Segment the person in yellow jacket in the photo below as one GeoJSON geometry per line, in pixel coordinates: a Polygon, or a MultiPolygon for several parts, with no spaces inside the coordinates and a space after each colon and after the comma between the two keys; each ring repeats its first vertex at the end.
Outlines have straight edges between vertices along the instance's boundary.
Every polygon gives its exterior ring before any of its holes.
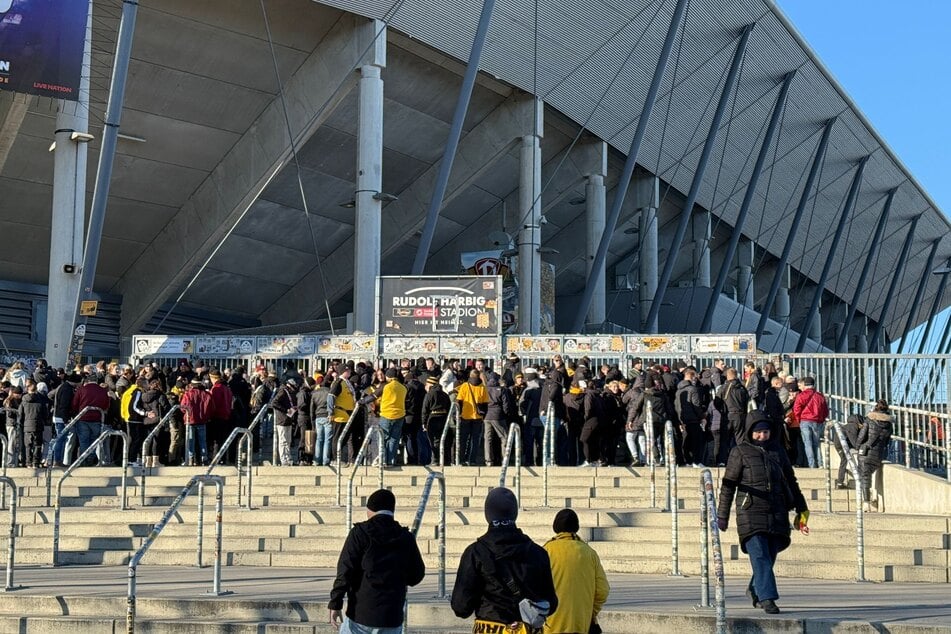
{"type": "Polygon", "coordinates": [[[405,404],[407,389],[399,380],[399,374],[395,368],[388,368],[385,373],[386,381],[379,395],[379,424],[385,438],[385,464],[390,466],[394,465],[398,454],[403,425],[406,413],[405,404]]]}
{"type": "Polygon", "coordinates": [[[482,461],[481,451],[483,434],[483,421],[488,403],[488,394],[480,372],[472,368],[467,382],[461,384],[458,389],[456,398],[460,421],[459,426],[460,458],[463,465],[479,465],[482,461]]]}
{"type": "Polygon", "coordinates": [[[556,535],[543,546],[549,556],[559,607],[546,621],[544,627],[545,634],[585,634],[602,631],[597,624],[597,617],[609,594],[610,587],[598,555],[591,547],[578,537],[579,521],[577,514],[572,509],[564,509],[555,514],[553,529],[556,535]]]}

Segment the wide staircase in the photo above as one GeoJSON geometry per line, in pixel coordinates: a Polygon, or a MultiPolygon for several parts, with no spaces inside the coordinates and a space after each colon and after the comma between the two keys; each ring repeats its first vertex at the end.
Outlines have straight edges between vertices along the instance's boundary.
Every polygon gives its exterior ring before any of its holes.
{"type": "MultiPolygon", "coordinates": [[[[663,467],[657,466],[652,483],[650,468],[551,468],[547,508],[544,503],[542,469],[522,468],[519,526],[540,545],[550,537],[553,515],[564,506],[577,510],[582,528],[580,534],[599,553],[608,574],[667,575],[672,572],[672,513],[664,510],[667,487],[663,467]]],[[[266,569],[333,569],[345,536],[348,468],[343,477],[343,506],[336,506],[337,477],[332,467],[254,467],[251,510],[237,506],[237,469],[223,466],[214,471],[224,478],[222,565],[266,569]]],[[[204,470],[182,467],[154,468],[147,480],[145,506],[141,505],[140,470],[130,470],[128,510],[120,510],[121,470],[113,468],[81,468],[63,483],[58,564],[65,580],[76,565],[119,566],[127,563],[191,476],[204,470]]],[[[872,512],[865,514],[865,574],[867,581],[948,584],[951,578],[951,509],[942,516],[872,512]]],[[[794,534],[792,547],[781,555],[775,569],[779,577],[850,581],[856,578],[856,517],[852,490],[832,490],[833,513],[826,513],[826,471],[802,469],[796,473],[812,512],[809,537],[794,534]]],[[[234,617],[243,611],[232,598],[210,610],[205,600],[197,614],[158,607],[160,602],[140,602],[138,632],[322,632],[326,614],[323,601],[291,609],[257,610],[258,621],[234,617]],[[232,624],[210,629],[209,622],[232,624]]],[[[124,593],[86,605],[91,600],[73,596],[69,611],[63,608],[63,599],[41,601],[27,590],[7,594],[0,610],[0,631],[39,632],[79,631],[88,632],[124,631],[124,593]]],[[[465,547],[486,530],[482,503],[488,490],[499,484],[499,468],[446,467],[445,472],[447,521],[446,560],[450,578],[465,547]]],[[[45,471],[10,469],[19,491],[16,561],[19,576],[51,567],[54,511],[46,505],[45,471]]],[[[681,575],[694,576],[700,574],[700,468],[677,469],[678,564],[681,575]]],[[[163,566],[196,567],[197,495],[190,495],[146,555],[139,569],[163,566]]],[[[397,495],[397,520],[410,526],[429,470],[421,466],[386,469],[383,483],[397,495]]],[[[410,618],[420,625],[411,631],[466,631],[444,605],[411,603],[410,618]]],[[[435,486],[417,539],[429,572],[438,567],[438,490],[435,486]]],[[[722,535],[725,573],[732,580],[748,579],[749,565],[732,527],[722,535]]],[[[354,480],[354,522],[365,518],[363,504],[378,485],[378,469],[360,467],[354,480]]],[[[205,490],[204,565],[212,563],[214,543],[214,486],[205,490]]],[[[514,488],[515,466],[509,469],[507,485],[514,488]]],[[[716,490],[721,470],[712,469],[716,490]]],[[[54,472],[54,498],[59,472],[54,472]]],[[[69,595],[68,582],[59,594],[69,595]]]]}

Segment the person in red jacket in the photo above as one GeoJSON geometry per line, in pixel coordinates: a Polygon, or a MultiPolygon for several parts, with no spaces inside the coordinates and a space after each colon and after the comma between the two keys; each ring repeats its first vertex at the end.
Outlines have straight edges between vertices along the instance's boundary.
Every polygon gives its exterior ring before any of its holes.
{"type": "Polygon", "coordinates": [[[824,425],[829,415],[828,404],[825,396],[815,389],[815,379],[811,377],[806,377],[801,380],[803,388],[796,398],[793,407],[793,414],[800,422],[801,435],[809,468],[823,467],[823,463],[820,448],[820,441],[824,436],[824,425]]]}
{"type": "MultiPolygon", "coordinates": [[[[78,443],[78,449],[80,456],[99,437],[104,416],[110,407],[110,398],[106,389],[98,384],[96,375],[86,374],[83,378],[83,384],[74,394],[70,410],[71,418],[75,418],[84,408],[89,407],[98,409],[90,409],[82,415],[75,425],[78,443]]],[[[87,464],[92,462],[87,458],[87,464]]]]}
{"type": "Polygon", "coordinates": [[[209,421],[212,408],[211,401],[211,396],[200,379],[195,378],[191,380],[189,388],[181,397],[180,406],[184,414],[186,430],[186,465],[193,466],[197,465],[195,453],[200,452],[200,464],[208,465],[208,457],[206,429],[209,421]],[[196,452],[196,443],[199,447],[196,452]]]}
{"type": "MultiPolygon", "coordinates": [[[[209,438],[210,444],[214,445],[216,453],[224,444],[234,427],[231,420],[233,395],[230,389],[223,380],[219,371],[215,369],[208,373],[213,385],[210,390],[211,402],[209,438]]],[[[238,443],[234,442],[229,450],[228,455],[222,459],[222,463],[234,463],[238,443]]]]}

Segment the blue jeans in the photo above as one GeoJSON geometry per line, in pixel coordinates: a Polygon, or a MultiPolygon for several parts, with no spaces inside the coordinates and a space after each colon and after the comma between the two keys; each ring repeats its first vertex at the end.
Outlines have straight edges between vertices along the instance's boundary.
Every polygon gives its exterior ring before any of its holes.
{"type": "Polygon", "coordinates": [[[56,434],[56,438],[52,444],[53,450],[51,460],[55,463],[63,463],[63,458],[66,442],[66,435],[62,433],[67,423],[61,418],[55,417],[53,418],[54,426],[54,433],[56,434]]]}
{"type": "Polygon", "coordinates": [[[385,441],[385,459],[387,465],[393,465],[397,455],[402,432],[402,428],[404,420],[403,418],[397,419],[391,419],[379,417],[379,426],[384,435],[385,441]]]}
{"type": "Polygon", "coordinates": [[[823,462],[820,447],[820,441],[823,437],[824,433],[824,423],[802,420],[800,424],[801,433],[808,465],[809,468],[823,467],[823,462]]]}
{"type": "Polygon", "coordinates": [[[754,591],[759,601],[774,600],[779,598],[773,567],[778,553],[778,543],[774,538],[766,534],[756,534],[748,539],[745,543],[753,574],[748,587],[754,591]]]}
{"type": "Polygon", "coordinates": [[[333,433],[332,424],[329,418],[316,418],[314,422],[315,432],[315,448],[314,463],[327,466],[331,463],[331,450],[333,433]]]}
{"type": "Polygon", "coordinates": [[[195,461],[199,464],[208,462],[207,437],[205,424],[195,424],[186,426],[186,464],[191,464],[195,458],[196,450],[196,443],[200,454],[200,461],[195,461]]]}
{"type": "Polygon", "coordinates": [[[101,432],[101,423],[97,422],[78,421],[75,426],[78,442],[78,454],[81,455],[86,451],[99,436],[101,432]]]}

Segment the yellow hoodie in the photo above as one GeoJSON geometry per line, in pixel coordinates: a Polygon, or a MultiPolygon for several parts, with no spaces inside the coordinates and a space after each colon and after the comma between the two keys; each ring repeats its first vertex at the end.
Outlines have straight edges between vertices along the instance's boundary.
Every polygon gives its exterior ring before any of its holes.
{"type": "Polygon", "coordinates": [[[383,387],[379,400],[379,415],[383,418],[395,420],[404,418],[406,414],[405,409],[405,403],[407,388],[401,383],[394,378],[390,378],[383,387]]]}
{"type": "Polygon", "coordinates": [[[608,596],[610,587],[598,555],[589,545],[572,533],[559,533],[545,544],[544,548],[549,556],[553,579],[558,600],[557,610],[546,621],[544,628],[545,634],[554,634],[588,632],[591,623],[596,618],[608,596]]]}

